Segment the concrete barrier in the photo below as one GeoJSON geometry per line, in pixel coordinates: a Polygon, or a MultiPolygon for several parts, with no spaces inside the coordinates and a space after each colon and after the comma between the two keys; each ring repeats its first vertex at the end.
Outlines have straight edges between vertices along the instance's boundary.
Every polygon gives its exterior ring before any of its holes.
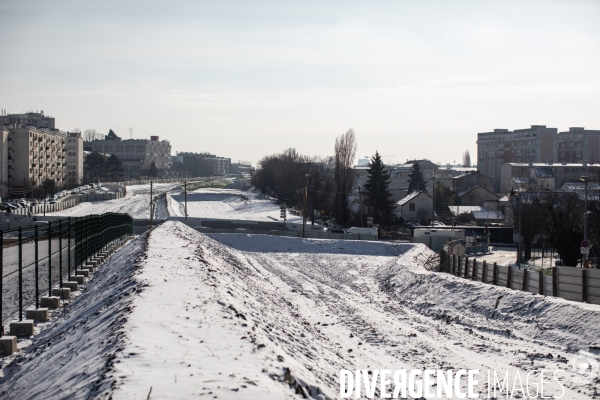
{"type": "Polygon", "coordinates": [[[45,296],[40,299],[40,307],[45,308],[49,308],[56,309],[60,307],[60,298],[55,296],[45,296]]]}
{"type": "Polygon", "coordinates": [[[34,321],[30,319],[26,319],[24,320],[10,323],[9,327],[11,336],[29,336],[33,335],[34,329],[34,321]]]}
{"type": "Polygon", "coordinates": [[[27,310],[26,311],[26,317],[27,319],[36,320],[43,322],[48,321],[49,317],[49,309],[47,308],[37,308],[39,309],[27,310]]]}
{"type": "Polygon", "coordinates": [[[17,351],[17,337],[15,336],[4,336],[0,338],[0,354],[3,355],[10,355],[17,351]]]}

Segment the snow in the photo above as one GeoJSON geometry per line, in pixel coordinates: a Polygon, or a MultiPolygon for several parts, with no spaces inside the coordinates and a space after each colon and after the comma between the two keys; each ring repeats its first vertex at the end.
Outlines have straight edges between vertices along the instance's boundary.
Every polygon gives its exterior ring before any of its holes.
{"type": "MultiPolygon", "coordinates": [[[[280,221],[280,206],[269,198],[264,196],[257,191],[247,191],[235,189],[217,189],[206,188],[187,192],[188,217],[214,219],[264,221],[280,221]]],[[[106,201],[86,202],[65,210],[46,214],[50,216],[82,216],[90,214],[101,214],[107,212],[127,213],[137,219],[149,219],[150,185],[135,185],[127,187],[127,194],[124,198],[106,201]]],[[[156,206],[154,219],[166,219],[170,216],[185,216],[184,193],[179,184],[154,184],[153,189],[153,196],[156,206]]],[[[286,222],[297,223],[302,221],[301,217],[288,213],[286,222]]]]}
{"type": "MultiPolygon", "coordinates": [[[[150,190],[150,184],[145,185],[137,185],[127,186],[127,193],[125,197],[119,199],[103,201],[83,202],[74,207],[61,211],[45,214],[52,216],[83,216],[91,214],[100,214],[108,212],[123,213],[128,213],[134,218],[149,218],[150,190]]],[[[153,184],[153,197],[156,201],[155,218],[164,219],[168,218],[167,206],[165,197],[167,193],[179,185],[171,184],[153,184]]]]}
{"type": "MultiPolygon", "coordinates": [[[[280,206],[276,204],[270,199],[255,191],[244,191],[233,189],[201,189],[187,193],[187,208],[189,217],[236,220],[269,221],[280,221],[280,206]]],[[[169,200],[169,214],[175,216],[184,216],[185,212],[184,196],[183,192],[171,192],[169,200]]],[[[287,223],[301,222],[302,218],[288,213],[287,223]]]]}
{"type": "MultiPolygon", "coordinates": [[[[313,399],[338,398],[340,369],[493,369],[498,371],[567,368],[562,357],[570,360],[577,350],[595,351],[600,345],[600,306],[581,304],[488,285],[426,270],[423,266],[432,253],[423,245],[376,242],[308,239],[238,234],[203,235],[180,223],[169,220],[134,241],[113,256],[90,281],[88,289],[65,309],[67,316],[41,326],[42,331],[20,355],[7,358],[0,389],[2,398],[52,397],[59,398],[180,399],[201,395],[229,399],[295,399],[302,390],[313,399]]],[[[588,399],[593,391],[591,384],[578,387],[565,375],[566,399],[588,399]]]]}

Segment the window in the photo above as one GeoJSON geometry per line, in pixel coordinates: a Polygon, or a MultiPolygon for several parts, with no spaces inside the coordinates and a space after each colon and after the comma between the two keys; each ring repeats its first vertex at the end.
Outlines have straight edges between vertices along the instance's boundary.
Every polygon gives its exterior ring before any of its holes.
{"type": "Polygon", "coordinates": [[[415,203],[409,203],[409,211],[415,211],[415,203]]]}

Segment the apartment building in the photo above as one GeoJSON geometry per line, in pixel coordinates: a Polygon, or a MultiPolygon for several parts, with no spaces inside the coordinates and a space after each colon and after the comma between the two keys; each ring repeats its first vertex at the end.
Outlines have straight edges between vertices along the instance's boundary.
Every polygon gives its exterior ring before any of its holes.
{"type": "Polygon", "coordinates": [[[85,143],[84,150],[87,151],[115,155],[121,160],[125,173],[125,178],[135,178],[149,169],[153,161],[158,171],[159,176],[163,176],[169,171],[171,164],[171,146],[169,141],[165,140],[160,141],[159,136],[151,136],[150,139],[130,139],[124,140],[110,130],[103,140],[95,140],[85,143]]]}
{"type": "Polygon", "coordinates": [[[571,163],[580,163],[584,161],[591,162],[600,162],[600,130],[587,130],[582,127],[570,127],[568,131],[561,132],[556,136],[554,146],[557,157],[552,161],[571,163]]]}
{"type": "Polygon", "coordinates": [[[557,133],[557,128],[549,128],[544,125],[531,125],[531,127],[512,131],[505,129],[495,129],[491,132],[478,133],[477,144],[477,170],[492,178],[496,183],[497,190],[500,177],[502,164],[509,163],[536,163],[552,161],[556,161],[555,140],[557,133]]]}
{"type": "Polygon", "coordinates": [[[37,187],[47,180],[54,180],[56,189],[63,189],[66,184],[66,135],[56,130],[52,131],[35,128],[18,128],[9,130],[7,141],[8,147],[7,158],[8,162],[7,185],[14,187],[37,187]]]}
{"type": "Polygon", "coordinates": [[[80,132],[72,132],[67,135],[67,150],[66,154],[67,168],[66,176],[69,187],[79,186],[83,181],[83,165],[84,161],[83,140],[80,132]]]}
{"type": "Polygon", "coordinates": [[[7,114],[5,109],[0,111],[0,127],[15,128],[29,127],[33,126],[42,129],[55,130],[55,117],[45,116],[43,110],[39,112],[29,112],[21,114],[7,114]]]}
{"type": "Polygon", "coordinates": [[[9,130],[0,128],[0,196],[3,200],[7,192],[6,187],[8,176],[8,142],[9,130]]]}

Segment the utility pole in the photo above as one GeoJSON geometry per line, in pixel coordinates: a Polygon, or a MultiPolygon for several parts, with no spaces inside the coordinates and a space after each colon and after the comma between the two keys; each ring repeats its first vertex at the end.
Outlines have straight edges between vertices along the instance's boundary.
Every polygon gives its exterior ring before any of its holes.
{"type": "Polygon", "coordinates": [[[308,174],[306,174],[305,177],[304,199],[303,206],[303,220],[302,237],[305,238],[305,230],[306,220],[307,214],[306,216],[307,196],[307,192],[308,178],[308,174]]]}
{"type": "Polygon", "coordinates": [[[363,227],[363,214],[362,197],[361,187],[360,184],[358,188],[359,190],[359,195],[360,213],[360,226],[363,227]]]}
{"type": "MultiPolygon", "coordinates": [[[[588,236],[588,187],[589,177],[587,176],[584,176],[580,177],[580,181],[583,181],[585,184],[584,216],[584,236],[583,240],[587,242],[588,236]]],[[[582,267],[584,268],[586,267],[587,257],[589,257],[585,254],[583,254],[582,267]]]]}
{"type": "Polygon", "coordinates": [[[43,214],[45,217],[46,213],[46,196],[47,198],[46,193],[46,183],[43,184],[44,192],[44,207],[43,214]]]}
{"type": "Polygon", "coordinates": [[[435,208],[435,169],[433,172],[433,181],[432,200],[432,213],[431,222],[431,226],[432,228],[434,224],[435,208]]]}
{"type": "Polygon", "coordinates": [[[187,212],[187,181],[184,181],[184,194],[185,212],[185,220],[187,220],[188,213],[187,212]]]}
{"type": "Polygon", "coordinates": [[[150,187],[150,228],[152,228],[153,222],[153,183],[151,180],[150,187]]]}

